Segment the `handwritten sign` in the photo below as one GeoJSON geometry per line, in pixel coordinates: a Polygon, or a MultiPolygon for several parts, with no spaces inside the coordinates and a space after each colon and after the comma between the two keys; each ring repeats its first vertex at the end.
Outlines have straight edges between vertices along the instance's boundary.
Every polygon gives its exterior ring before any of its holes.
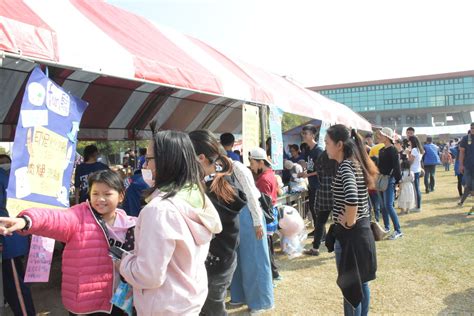
{"type": "Polygon", "coordinates": [[[58,193],[58,188],[62,188],[62,182],[64,170],[64,163],[66,159],[68,142],[67,138],[60,135],[41,126],[38,126],[33,129],[29,129],[27,133],[27,147],[30,157],[28,165],[28,176],[27,181],[29,181],[32,193],[35,193],[49,196],[56,197],[58,193]]]}
{"type": "Polygon", "coordinates": [[[61,87],[52,81],[37,67],[32,72],[26,86],[20,112],[19,121],[17,125],[12,153],[12,163],[9,181],[7,206],[10,216],[17,216],[19,212],[27,208],[30,202],[38,203],[46,206],[69,207],[68,193],[74,162],[73,154],[76,148],[76,138],[81,118],[87,106],[86,102],[63,91],[61,87]]]}
{"type": "Polygon", "coordinates": [[[31,242],[30,250],[28,259],[27,268],[25,274],[24,282],[48,282],[54,248],[55,241],[53,239],[40,237],[40,236],[33,235],[31,242]]]}
{"type": "Polygon", "coordinates": [[[259,108],[248,104],[243,104],[243,108],[242,113],[243,117],[242,124],[242,145],[243,151],[244,163],[248,165],[249,163],[248,156],[248,152],[254,148],[259,147],[260,124],[259,113],[259,108]]]}
{"type": "MultiPolygon", "coordinates": [[[[15,217],[21,211],[32,207],[53,208],[62,208],[69,207],[69,200],[68,195],[74,160],[73,154],[76,150],[77,134],[81,117],[88,104],[84,101],[65,92],[62,88],[52,81],[37,67],[32,72],[26,85],[15,135],[12,153],[12,161],[7,194],[7,207],[10,216],[15,217]]],[[[33,235],[25,278],[25,282],[48,282],[54,244],[54,240],[33,235]]]]}
{"type": "Polygon", "coordinates": [[[283,170],[283,150],[284,152],[283,144],[282,127],[282,123],[283,111],[277,107],[271,106],[270,109],[270,113],[269,122],[271,138],[271,149],[273,168],[275,170],[283,170]]]}

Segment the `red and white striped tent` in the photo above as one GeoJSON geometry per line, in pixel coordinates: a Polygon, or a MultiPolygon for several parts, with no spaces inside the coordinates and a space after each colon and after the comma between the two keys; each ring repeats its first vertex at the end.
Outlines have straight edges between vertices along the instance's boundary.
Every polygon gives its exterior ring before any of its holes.
{"type": "Polygon", "coordinates": [[[157,119],[160,129],[174,129],[188,131],[200,128],[207,128],[217,133],[227,131],[239,133],[241,129],[241,105],[245,102],[261,105],[277,106],[286,112],[346,125],[365,130],[371,130],[371,124],[345,106],[304,88],[284,78],[227,56],[199,40],[156,25],[146,19],[99,0],[0,0],[0,140],[12,141],[25,85],[28,76],[36,64],[48,65],[49,77],[75,95],[90,103],[83,117],[79,138],[84,139],[123,139],[140,138],[152,119],[157,119]]]}

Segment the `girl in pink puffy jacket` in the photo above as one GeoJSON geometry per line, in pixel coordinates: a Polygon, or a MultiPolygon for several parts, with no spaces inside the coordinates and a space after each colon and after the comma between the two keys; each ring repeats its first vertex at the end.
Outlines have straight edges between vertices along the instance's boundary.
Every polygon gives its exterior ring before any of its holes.
{"type": "Polygon", "coordinates": [[[89,200],[65,210],[38,209],[34,208],[21,212],[17,218],[1,218],[0,223],[6,227],[0,227],[0,234],[9,235],[15,231],[52,238],[65,243],[62,261],[62,302],[71,315],[85,314],[96,315],[125,315],[125,313],[110,303],[113,294],[118,284],[120,275],[114,267],[112,259],[109,255],[109,246],[117,246],[126,250],[131,250],[134,244],[133,237],[133,230],[137,219],[129,216],[122,210],[117,208],[118,204],[123,200],[124,194],[123,182],[118,174],[110,170],[102,170],[89,175],[89,200]]]}

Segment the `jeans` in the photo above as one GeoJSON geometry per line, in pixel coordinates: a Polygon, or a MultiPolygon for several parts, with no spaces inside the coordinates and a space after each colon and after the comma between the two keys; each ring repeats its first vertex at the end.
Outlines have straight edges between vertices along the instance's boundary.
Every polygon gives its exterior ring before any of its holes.
{"type": "Polygon", "coordinates": [[[445,170],[446,171],[450,171],[450,163],[446,163],[444,164],[445,170]]]}
{"type": "Polygon", "coordinates": [[[414,186],[416,201],[417,208],[420,209],[421,207],[421,198],[420,179],[420,172],[416,172],[418,173],[414,173],[414,186]]]}
{"type": "MultiPolygon", "coordinates": [[[[362,283],[362,289],[363,297],[361,303],[355,308],[349,303],[344,299],[344,316],[363,316],[368,315],[369,308],[370,302],[370,293],[369,282],[364,282],[366,283],[362,283]]],[[[335,251],[336,263],[338,266],[342,250],[341,246],[338,240],[336,240],[334,249],[335,251]]]]}
{"type": "Polygon", "coordinates": [[[230,267],[221,273],[211,274],[208,273],[208,295],[206,299],[205,303],[201,311],[200,315],[207,315],[215,316],[228,315],[225,306],[225,301],[227,293],[227,288],[230,286],[234,272],[237,266],[237,260],[236,256],[230,267]]]}
{"type": "Polygon", "coordinates": [[[387,188],[382,195],[382,213],[384,225],[386,230],[390,230],[390,219],[392,220],[394,227],[395,231],[401,232],[398,216],[396,212],[394,207],[395,191],[395,181],[394,177],[391,177],[387,188]]]}
{"type": "Polygon", "coordinates": [[[313,248],[315,249],[319,249],[322,239],[326,234],[326,230],[325,226],[327,221],[330,214],[330,211],[319,211],[317,219],[317,223],[315,229],[314,237],[313,242],[313,248]]]}
{"type": "Polygon", "coordinates": [[[381,202],[381,198],[379,194],[379,192],[371,192],[370,194],[369,192],[369,197],[370,201],[369,206],[373,210],[376,222],[379,222],[380,216],[381,202]]]}
{"type": "Polygon", "coordinates": [[[425,169],[424,182],[426,193],[428,193],[432,191],[434,191],[435,183],[435,177],[436,165],[425,165],[425,169]]]}

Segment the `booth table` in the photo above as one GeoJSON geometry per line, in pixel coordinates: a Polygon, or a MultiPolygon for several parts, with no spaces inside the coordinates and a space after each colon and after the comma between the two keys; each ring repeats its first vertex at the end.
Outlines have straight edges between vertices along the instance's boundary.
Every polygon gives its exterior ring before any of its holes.
{"type": "Polygon", "coordinates": [[[308,199],[307,201],[308,195],[307,191],[303,191],[305,192],[291,193],[287,193],[277,198],[277,201],[276,206],[287,205],[293,207],[298,210],[299,213],[304,220],[305,216],[309,210],[308,199]]]}

